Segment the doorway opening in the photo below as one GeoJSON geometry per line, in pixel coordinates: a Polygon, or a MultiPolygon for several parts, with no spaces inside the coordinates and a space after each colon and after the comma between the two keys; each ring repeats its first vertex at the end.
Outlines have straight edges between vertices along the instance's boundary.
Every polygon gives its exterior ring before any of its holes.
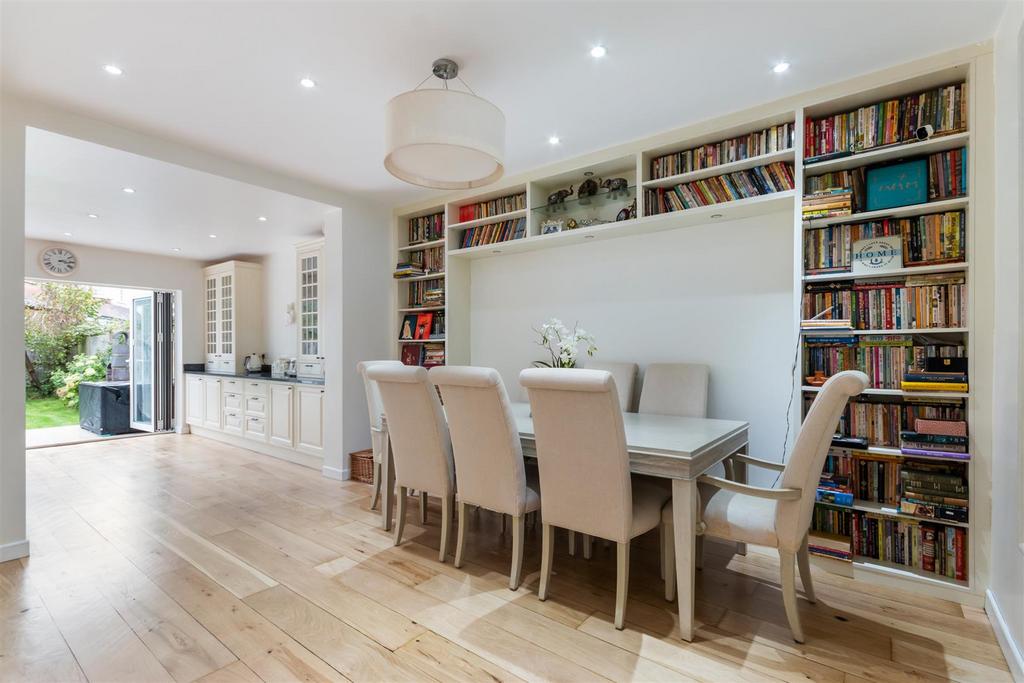
{"type": "Polygon", "coordinates": [[[26,447],[32,449],[174,430],[174,292],[48,280],[25,279],[25,345],[26,447]]]}

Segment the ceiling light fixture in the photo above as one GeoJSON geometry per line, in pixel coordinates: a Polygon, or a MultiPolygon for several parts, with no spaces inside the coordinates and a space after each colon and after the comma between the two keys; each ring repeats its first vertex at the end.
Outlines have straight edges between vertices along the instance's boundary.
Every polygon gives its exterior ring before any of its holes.
{"type": "Polygon", "coordinates": [[[208,237],[212,239],[216,239],[217,237],[217,235],[215,234],[209,234],[208,237]]]}
{"type": "Polygon", "coordinates": [[[267,217],[265,216],[259,216],[257,220],[261,222],[265,222],[267,221],[267,217]]]}
{"type": "Polygon", "coordinates": [[[783,61],[776,63],[772,69],[773,73],[780,74],[786,72],[790,67],[790,63],[783,61]]]}
{"type": "Polygon", "coordinates": [[[123,70],[119,67],[113,64],[108,64],[103,67],[105,72],[111,75],[118,76],[123,75],[123,70]]]}
{"type": "Polygon", "coordinates": [[[93,213],[91,213],[87,215],[88,218],[93,219],[97,219],[98,217],[98,215],[93,213]]]}
{"type": "Polygon", "coordinates": [[[469,92],[449,89],[448,82],[458,77],[459,67],[453,60],[441,58],[432,63],[432,75],[442,81],[443,87],[419,89],[429,76],[414,89],[394,97],[386,104],[385,117],[386,154],[383,165],[393,176],[411,184],[438,189],[467,189],[489,184],[499,179],[504,173],[505,133],[505,116],[499,108],[478,96],[459,78],[469,92]]]}
{"type": "Polygon", "coordinates": [[[312,79],[308,77],[303,77],[299,82],[301,86],[308,89],[312,89],[316,86],[316,82],[312,79]]]}
{"type": "Polygon", "coordinates": [[[131,187],[126,187],[122,188],[123,192],[130,194],[131,194],[135,193],[135,189],[131,187]]]}
{"type": "Polygon", "coordinates": [[[173,247],[172,250],[174,252],[180,252],[181,250],[181,249],[177,247],[173,247]]]}
{"type": "Polygon", "coordinates": [[[600,58],[604,57],[608,53],[605,47],[601,45],[596,45],[591,48],[590,52],[590,56],[594,58],[600,58]]]}
{"type": "Polygon", "coordinates": [[[548,138],[548,143],[552,145],[556,145],[560,144],[560,139],[557,135],[553,135],[548,138]]]}
{"type": "Polygon", "coordinates": [[[71,237],[72,235],[72,233],[70,232],[64,232],[63,235],[67,237],[71,237]]]}

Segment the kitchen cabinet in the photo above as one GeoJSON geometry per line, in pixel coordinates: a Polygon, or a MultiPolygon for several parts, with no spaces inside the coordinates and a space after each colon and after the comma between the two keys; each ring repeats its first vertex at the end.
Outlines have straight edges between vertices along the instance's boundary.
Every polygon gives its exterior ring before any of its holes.
{"type": "Polygon", "coordinates": [[[239,261],[229,261],[204,268],[204,338],[207,372],[237,373],[244,370],[244,359],[247,354],[264,352],[262,265],[239,261]]]}
{"type": "Polygon", "coordinates": [[[293,419],[293,388],[290,384],[280,383],[271,383],[269,387],[269,439],[272,444],[287,448],[294,448],[293,419]]]}
{"type": "Polygon", "coordinates": [[[204,377],[196,375],[186,375],[186,422],[191,425],[201,425],[204,423],[205,411],[205,394],[204,377]]]}
{"type": "Polygon", "coordinates": [[[296,386],[294,390],[295,421],[296,435],[295,443],[298,450],[314,455],[322,456],[324,439],[324,387],[296,386]]]}
{"type": "Polygon", "coordinates": [[[221,383],[220,379],[207,376],[203,378],[204,395],[203,426],[212,429],[220,429],[222,424],[221,383]]]}
{"type": "Polygon", "coordinates": [[[244,403],[245,411],[244,434],[247,438],[259,441],[267,441],[267,400],[266,396],[267,390],[267,382],[251,380],[245,380],[244,385],[244,403]]]}
{"type": "Polygon", "coordinates": [[[323,318],[326,271],[324,265],[324,239],[313,240],[296,245],[297,267],[297,372],[298,376],[321,379],[324,374],[324,331],[323,318]]]}

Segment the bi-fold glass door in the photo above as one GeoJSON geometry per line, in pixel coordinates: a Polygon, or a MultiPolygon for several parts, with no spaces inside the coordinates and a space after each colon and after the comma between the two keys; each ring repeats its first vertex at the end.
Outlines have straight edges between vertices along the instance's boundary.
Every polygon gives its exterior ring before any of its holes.
{"type": "Polygon", "coordinates": [[[151,295],[134,299],[131,311],[130,338],[130,424],[133,429],[145,431],[167,431],[173,429],[173,295],[168,292],[155,292],[151,295]]]}

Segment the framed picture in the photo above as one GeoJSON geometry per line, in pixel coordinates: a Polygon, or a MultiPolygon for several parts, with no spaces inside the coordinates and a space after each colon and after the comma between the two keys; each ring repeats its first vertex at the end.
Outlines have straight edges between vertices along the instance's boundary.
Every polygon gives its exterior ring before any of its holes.
{"type": "Polygon", "coordinates": [[[558,233],[563,230],[563,221],[559,219],[549,219],[542,222],[540,226],[541,234],[544,235],[558,233]]]}
{"type": "Polygon", "coordinates": [[[896,207],[925,203],[928,198],[928,175],[926,159],[918,159],[891,165],[868,168],[866,175],[866,211],[881,210],[896,207]]]}
{"type": "Polygon", "coordinates": [[[417,322],[417,314],[409,314],[404,316],[402,324],[400,329],[399,340],[413,340],[417,322]]]}
{"type": "Polygon", "coordinates": [[[853,259],[852,268],[852,273],[856,275],[869,275],[888,272],[899,269],[903,266],[902,255],[902,236],[890,236],[859,240],[854,242],[852,252],[853,259]]]}
{"type": "Polygon", "coordinates": [[[433,313],[428,312],[418,314],[413,338],[417,340],[424,340],[429,339],[433,323],[433,313]]]}

